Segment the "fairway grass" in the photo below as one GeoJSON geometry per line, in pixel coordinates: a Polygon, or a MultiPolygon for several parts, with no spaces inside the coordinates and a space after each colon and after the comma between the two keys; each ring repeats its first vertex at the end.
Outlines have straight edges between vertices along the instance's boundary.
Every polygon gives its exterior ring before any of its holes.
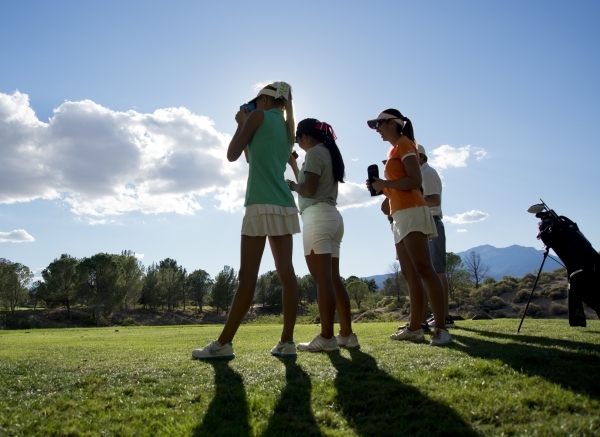
{"type": "MultiPolygon", "coordinates": [[[[518,321],[511,319],[484,321],[460,321],[459,328],[451,330],[455,342],[447,348],[389,340],[398,325],[391,323],[354,324],[362,347],[358,350],[342,350],[338,353],[300,353],[297,359],[277,359],[268,352],[277,341],[282,325],[242,325],[234,341],[235,359],[228,362],[204,362],[191,359],[191,349],[204,346],[219,335],[221,325],[101,328],[17,331],[0,331],[0,436],[89,436],[108,435],[131,436],[288,436],[325,436],[370,435],[376,436],[501,435],[600,435],[600,321],[588,321],[588,328],[570,328],[565,320],[526,320],[520,334],[515,334],[518,321]]],[[[301,325],[296,328],[296,342],[310,340],[319,330],[315,325],[301,325]]]]}

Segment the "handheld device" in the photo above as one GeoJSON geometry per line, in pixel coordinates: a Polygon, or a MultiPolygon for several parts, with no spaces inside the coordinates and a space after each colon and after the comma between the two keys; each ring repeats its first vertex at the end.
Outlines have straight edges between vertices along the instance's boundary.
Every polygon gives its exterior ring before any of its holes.
{"type": "Polygon", "coordinates": [[[256,102],[254,101],[247,103],[240,106],[240,111],[242,111],[247,108],[249,111],[250,112],[256,110],[256,102]]]}
{"type": "MultiPolygon", "coordinates": [[[[379,172],[377,163],[372,165],[368,166],[367,172],[368,174],[368,179],[371,184],[375,181],[374,178],[375,177],[379,178],[379,172]]],[[[370,189],[371,197],[377,196],[382,194],[384,192],[380,192],[378,193],[372,188],[370,189]]]]}
{"type": "Polygon", "coordinates": [[[298,159],[298,155],[299,156],[297,152],[294,150],[292,150],[292,157],[293,155],[295,159],[298,159]]]}

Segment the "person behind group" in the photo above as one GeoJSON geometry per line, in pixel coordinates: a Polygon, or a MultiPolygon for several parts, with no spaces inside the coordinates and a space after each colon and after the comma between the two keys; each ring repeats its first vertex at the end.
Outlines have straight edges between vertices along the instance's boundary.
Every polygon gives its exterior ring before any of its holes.
{"type": "Polygon", "coordinates": [[[321,324],[321,332],[308,343],[299,343],[296,348],[301,351],[336,351],[341,345],[350,348],[359,346],[358,339],[351,326],[350,299],[339,272],[340,245],[344,232],[343,218],[337,209],[338,184],[343,182],[345,168],[342,156],[336,142],[336,137],[331,125],[309,117],[299,123],[296,132],[296,142],[307,153],[300,171],[295,159],[290,160],[298,183],[288,180],[289,188],[298,193],[299,204],[303,225],[303,241],[305,258],[310,272],[316,284],[321,324]],[[334,316],[337,308],[340,325],[340,331],[336,338],[334,332],[334,316]]]}
{"type": "MultiPolygon", "coordinates": [[[[442,184],[438,172],[428,164],[428,158],[424,146],[418,144],[419,161],[422,177],[422,181],[423,195],[426,202],[429,207],[435,222],[436,227],[437,237],[429,240],[429,247],[434,268],[440,278],[443,287],[444,307],[445,323],[446,327],[455,327],[454,321],[450,315],[448,303],[449,299],[449,290],[448,281],[446,275],[446,241],[445,230],[442,218],[442,184]]],[[[427,327],[434,324],[434,318],[427,319],[427,300],[423,306],[422,321],[422,325],[427,327]]]]}
{"type": "MultiPolygon", "coordinates": [[[[431,345],[442,345],[453,341],[444,324],[443,291],[441,282],[432,265],[429,249],[428,239],[436,236],[435,224],[430,211],[419,189],[422,181],[412,123],[396,109],[387,109],[379,114],[377,118],[367,121],[368,126],[379,133],[383,141],[389,142],[391,146],[384,169],[384,179],[375,178],[372,184],[367,180],[367,188],[372,187],[377,192],[383,192],[389,202],[389,214],[393,219],[393,229],[396,251],[402,273],[407,281],[411,308],[411,316],[409,324],[390,336],[393,340],[404,340],[419,341],[425,338],[420,322],[424,299],[421,283],[424,284],[433,312],[436,326],[431,341],[431,345]]],[[[386,206],[381,206],[385,213],[386,206]]]]}
{"type": "Polygon", "coordinates": [[[293,234],[300,232],[298,212],[294,199],[285,181],[284,174],[294,143],[295,122],[293,112],[291,87],[286,82],[276,82],[263,87],[252,101],[256,104],[256,110],[250,111],[246,108],[237,112],[235,119],[238,124],[237,129],[228,147],[227,157],[230,162],[236,161],[246,149],[249,168],[245,201],[246,208],[241,231],[241,263],[239,271],[239,284],[232,303],[226,323],[218,339],[203,348],[193,350],[192,357],[202,359],[231,359],[235,357],[232,342],[233,338],[252,303],[260,265],[267,237],[274,258],[276,269],[282,284],[282,295],[284,323],[280,341],[270,350],[273,356],[292,357],[297,355],[293,336],[298,304],[298,286],[292,262],[293,234]]]}

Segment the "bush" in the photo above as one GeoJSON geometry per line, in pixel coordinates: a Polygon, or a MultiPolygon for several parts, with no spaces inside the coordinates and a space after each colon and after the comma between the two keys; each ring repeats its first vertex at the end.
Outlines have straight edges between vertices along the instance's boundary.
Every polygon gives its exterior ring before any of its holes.
{"type": "Polygon", "coordinates": [[[136,323],[133,317],[128,317],[123,320],[122,324],[126,326],[135,326],[136,324],[136,323]]]}
{"type": "Polygon", "coordinates": [[[25,318],[21,318],[10,315],[0,315],[0,329],[13,330],[23,330],[40,328],[41,326],[38,321],[31,317],[25,318]]]}
{"type": "Polygon", "coordinates": [[[526,302],[528,299],[530,292],[530,291],[524,289],[520,289],[514,297],[513,300],[514,303],[519,303],[526,302]]]}
{"type": "Polygon", "coordinates": [[[551,300],[566,299],[567,297],[567,288],[565,287],[556,286],[551,288],[548,294],[547,298],[551,300]]]}
{"type": "Polygon", "coordinates": [[[558,304],[556,303],[552,303],[549,309],[551,315],[561,315],[568,314],[568,307],[565,305],[558,304]]]}
{"type": "Polygon", "coordinates": [[[485,305],[488,308],[492,310],[498,310],[504,308],[509,304],[506,302],[501,298],[497,296],[492,296],[485,305]]]}
{"type": "MultiPolygon", "coordinates": [[[[530,304],[527,311],[527,315],[530,316],[538,318],[542,318],[546,316],[546,313],[543,307],[539,305],[535,304],[530,304]]],[[[524,306],[521,312],[522,315],[522,312],[525,308],[524,306]]]]}

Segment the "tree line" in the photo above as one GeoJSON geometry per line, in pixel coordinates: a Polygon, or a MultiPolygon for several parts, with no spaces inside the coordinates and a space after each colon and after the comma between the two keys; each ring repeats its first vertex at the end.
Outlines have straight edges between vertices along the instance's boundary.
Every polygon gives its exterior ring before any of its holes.
{"type": "MultiPolygon", "coordinates": [[[[132,251],[123,251],[119,254],[99,253],[90,257],[76,258],[65,253],[50,263],[41,273],[42,279],[33,281],[34,275],[27,266],[0,258],[0,306],[11,313],[19,306],[55,308],[65,307],[70,320],[73,305],[85,305],[92,309],[95,322],[98,326],[117,309],[130,309],[139,306],[146,309],[162,309],[171,310],[193,306],[200,313],[207,304],[219,314],[227,314],[238,284],[237,272],[231,266],[226,266],[213,278],[204,270],[198,269],[189,273],[174,259],[168,258],[145,267],[132,251]]],[[[408,294],[407,284],[402,275],[398,263],[393,263],[381,290],[374,279],[366,280],[353,275],[344,280],[350,297],[359,310],[366,302],[370,307],[383,296],[395,297],[398,301],[408,294]]],[[[450,288],[450,298],[454,299],[457,289],[474,286],[478,288],[489,268],[482,263],[478,254],[471,252],[464,263],[459,255],[449,252],[447,256],[447,275],[450,288]]],[[[270,271],[258,276],[254,304],[277,310],[281,307],[282,285],[276,271],[270,271]]],[[[301,306],[313,304],[317,299],[317,290],[311,274],[297,278],[301,306]]]]}

